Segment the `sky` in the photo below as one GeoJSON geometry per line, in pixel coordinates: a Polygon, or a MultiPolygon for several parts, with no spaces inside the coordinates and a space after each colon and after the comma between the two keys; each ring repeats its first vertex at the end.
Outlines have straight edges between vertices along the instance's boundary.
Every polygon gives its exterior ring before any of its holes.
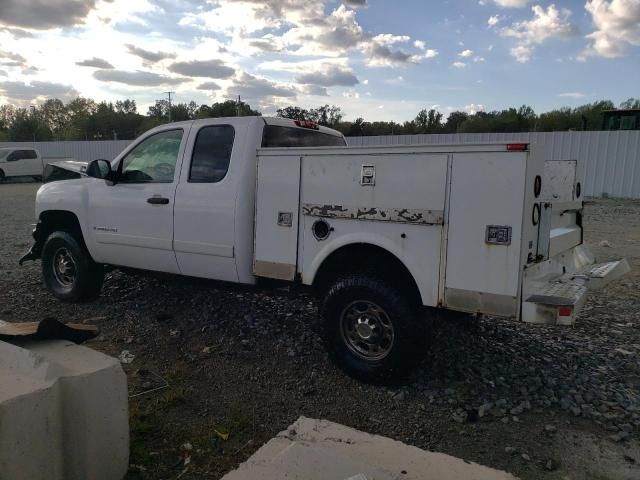
{"type": "Polygon", "coordinates": [[[26,106],[42,102],[47,98],[71,99],[80,96],[110,101],[133,97],[142,113],[170,90],[175,102],[212,103],[238,97],[269,115],[282,106],[295,105],[307,108],[327,104],[339,105],[350,119],[407,121],[423,108],[435,108],[445,113],[461,109],[471,113],[527,104],[539,112],[563,106],[575,106],[606,98],[618,103],[630,97],[640,97],[640,0],[398,0],[0,0],[0,102],[26,106]]]}

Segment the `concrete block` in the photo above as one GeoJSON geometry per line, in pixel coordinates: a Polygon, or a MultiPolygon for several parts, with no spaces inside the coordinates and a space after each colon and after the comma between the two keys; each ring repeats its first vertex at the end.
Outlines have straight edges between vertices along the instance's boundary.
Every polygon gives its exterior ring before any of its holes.
{"type": "Polygon", "coordinates": [[[516,480],[512,475],[440,453],[429,452],[383,437],[368,434],[331,422],[300,417],[293,425],[266,444],[236,470],[226,475],[222,480],[280,480],[284,478],[291,480],[345,480],[349,479],[370,480],[462,480],[516,480]]]}
{"type": "Polygon", "coordinates": [[[120,480],[127,473],[129,452],[128,397],[126,376],[117,360],[94,350],[65,341],[27,342],[19,346],[0,341],[0,479],[5,480],[120,480]]]}

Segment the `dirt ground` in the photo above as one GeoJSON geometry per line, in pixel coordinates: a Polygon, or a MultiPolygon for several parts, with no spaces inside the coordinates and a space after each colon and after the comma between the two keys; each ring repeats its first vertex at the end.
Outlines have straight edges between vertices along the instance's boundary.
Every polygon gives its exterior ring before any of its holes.
{"type": "Polygon", "coordinates": [[[108,274],[101,297],[91,304],[67,305],[54,300],[42,286],[39,261],[19,268],[16,261],[29,245],[37,183],[0,184],[2,239],[0,246],[0,320],[31,321],[53,316],[63,321],[87,321],[99,325],[102,335],[87,345],[117,357],[126,349],[135,359],[124,366],[130,387],[131,479],[217,479],[252,455],[261,445],[301,416],[322,418],[510,472],[524,479],[640,479],[640,369],[638,353],[640,349],[640,202],[616,200],[591,201],[586,207],[586,237],[601,261],[626,256],[635,270],[603,291],[592,294],[576,327],[543,327],[493,319],[432,321],[431,341],[423,364],[406,387],[392,390],[357,383],[330,364],[315,332],[317,303],[309,295],[283,290],[259,291],[182,278],[133,275],[115,271],[108,274]],[[190,465],[185,469],[182,459],[185,442],[192,445],[190,465]]]}

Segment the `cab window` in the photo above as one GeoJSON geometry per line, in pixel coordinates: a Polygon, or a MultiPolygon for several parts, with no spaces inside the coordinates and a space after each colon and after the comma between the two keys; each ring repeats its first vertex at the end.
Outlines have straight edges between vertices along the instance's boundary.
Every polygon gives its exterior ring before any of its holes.
{"type": "Polygon", "coordinates": [[[235,132],[233,127],[228,125],[211,126],[204,127],[198,132],[193,150],[189,179],[189,183],[216,183],[222,180],[226,176],[230,162],[234,140],[235,132]]]}
{"type": "Polygon", "coordinates": [[[314,130],[309,130],[301,128],[287,127],[276,125],[266,125],[263,131],[262,148],[268,148],[283,147],[281,148],[296,147],[346,146],[346,142],[343,137],[329,134],[314,130]]]}
{"type": "Polygon", "coordinates": [[[121,163],[120,181],[126,183],[173,183],[178,156],[183,135],[183,129],[172,130],[160,132],[149,137],[144,140],[125,156],[121,163]]]}

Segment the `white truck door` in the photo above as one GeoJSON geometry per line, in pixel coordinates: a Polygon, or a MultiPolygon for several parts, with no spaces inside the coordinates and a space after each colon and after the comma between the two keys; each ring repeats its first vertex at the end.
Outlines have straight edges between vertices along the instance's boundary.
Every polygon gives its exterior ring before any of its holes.
{"type": "Polygon", "coordinates": [[[24,171],[23,175],[36,176],[41,176],[43,173],[43,165],[42,160],[40,156],[36,150],[31,149],[27,149],[22,151],[23,165],[24,171]]]}
{"type": "Polygon", "coordinates": [[[28,154],[29,150],[15,150],[7,155],[4,169],[6,177],[15,176],[31,175],[30,171],[31,169],[30,160],[28,154]]]}
{"type": "Polygon", "coordinates": [[[95,242],[91,253],[98,262],[162,272],[179,273],[173,246],[173,212],[174,200],[187,134],[181,127],[151,134],[143,139],[122,158],[117,167],[119,174],[118,182],[113,186],[102,180],[88,179],[91,183],[88,187],[88,217],[95,242]]]}
{"type": "Polygon", "coordinates": [[[452,164],[448,241],[446,256],[445,302],[447,307],[456,310],[486,313],[508,316],[517,315],[519,308],[521,257],[521,247],[523,239],[523,223],[526,189],[527,153],[477,153],[454,154],[452,164]]]}
{"type": "Polygon", "coordinates": [[[234,282],[238,281],[234,248],[236,196],[249,194],[238,190],[242,167],[243,143],[234,144],[234,138],[245,138],[245,127],[241,130],[240,123],[226,119],[224,124],[192,127],[189,137],[186,151],[191,153],[185,159],[179,184],[177,186],[174,213],[175,230],[174,235],[174,244],[175,254],[182,274],[186,275],[234,282]]]}

